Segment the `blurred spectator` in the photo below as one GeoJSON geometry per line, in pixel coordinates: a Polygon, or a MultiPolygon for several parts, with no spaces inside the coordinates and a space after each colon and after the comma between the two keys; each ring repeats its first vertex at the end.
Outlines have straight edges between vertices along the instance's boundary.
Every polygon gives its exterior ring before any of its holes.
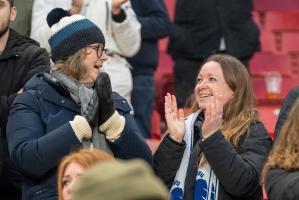
{"type": "Polygon", "coordinates": [[[299,95],[299,87],[296,87],[289,91],[283,103],[277,120],[274,133],[274,139],[276,140],[278,137],[281,129],[287,118],[289,111],[292,107],[296,100],[298,99],[299,95]]]}
{"type": "Polygon", "coordinates": [[[93,150],[87,149],[82,149],[78,151],[76,151],[65,157],[64,157],[59,166],[58,171],[58,190],[59,200],[70,200],[72,196],[73,191],[73,187],[77,180],[84,172],[87,169],[93,165],[99,162],[102,162],[110,160],[114,160],[113,156],[105,152],[94,149],[93,150]]]}
{"type": "Polygon", "coordinates": [[[138,160],[134,160],[132,161],[109,161],[95,165],[89,169],[79,178],[78,183],[75,187],[73,200],[121,200],[168,200],[168,192],[165,186],[154,174],[149,166],[145,162],[138,160]]]}
{"type": "Polygon", "coordinates": [[[23,199],[36,200],[34,199],[57,200],[56,173],[58,162],[74,148],[80,146],[92,147],[113,153],[115,157],[126,159],[135,158],[141,158],[152,164],[152,156],[149,147],[139,135],[139,130],[133,117],[130,113],[131,109],[126,100],[111,90],[111,84],[108,74],[101,71],[102,64],[107,60],[104,35],[96,25],[82,15],[70,15],[67,11],[57,7],[48,14],[47,21],[51,28],[49,41],[51,48],[53,64],[51,68],[51,73],[42,73],[35,76],[25,85],[24,92],[14,100],[8,121],[7,131],[10,154],[14,162],[22,169],[26,179],[23,185],[23,199]]]}
{"type": "Polygon", "coordinates": [[[133,79],[132,104],[134,109],[134,115],[137,123],[142,132],[142,136],[146,138],[151,138],[151,118],[153,106],[155,98],[155,88],[153,75],[158,64],[158,39],[169,35],[170,21],[165,5],[164,0],[131,0],[132,6],[141,25],[141,35],[142,39],[141,48],[138,54],[128,60],[133,67],[132,71],[133,79]]]}
{"type": "Polygon", "coordinates": [[[194,96],[191,113],[185,120],[183,109],[177,110],[176,97],[168,93],[165,99],[165,117],[168,125],[169,133],[162,141],[154,155],[154,167],[156,172],[171,189],[170,199],[214,199],[231,200],[235,199],[258,200],[262,199],[262,191],[259,182],[260,173],[272,144],[270,137],[264,126],[260,121],[257,112],[254,107],[254,99],[252,85],[249,74],[243,64],[235,58],[227,55],[212,55],[202,66],[197,77],[197,83],[194,90],[194,96]]]}
{"type": "Polygon", "coordinates": [[[31,28],[31,27],[32,8],[34,0],[14,0],[15,6],[16,7],[18,11],[17,16],[15,20],[10,26],[12,28],[20,34],[25,36],[28,37],[30,36],[31,28]]]}
{"type": "MultiPolygon", "coordinates": [[[[17,94],[22,92],[25,82],[31,78],[37,72],[46,70],[49,68],[50,62],[49,57],[45,49],[40,48],[37,42],[22,36],[17,33],[12,29],[9,28],[10,23],[15,20],[17,13],[16,7],[14,5],[12,0],[1,0],[0,5],[0,83],[0,136],[0,199],[20,199],[21,194],[21,185],[22,179],[17,169],[10,159],[6,139],[6,128],[7,118],[12,103],[17,94]]],[[[19,121],[23,119],[18,119],[19,121]]]]}
{"type": "Polygon", "coordinates": [[[177,97],[179,107],[183,107],[187,99],[192,93],[196,80],[196,75],[201,64],[208,56],[217,53],[226,53],[237,57],[246,67],[253,53],[259,49],[259,31],[257,26],[254,22],[251,15],[252,7],[252,0],[213,0],[176,0],[174,24],[171,31],[168,51],[175,61],[174,69],[175,85],[175,94],[177,97]]]}
{"type": "Polygon", "coordinates": [[[262,176],[265,187],[269,200],[295,200],[299,199],[299,100],[296,100],[288,115],[288,116],[278,136],[273,149],[270,154],[269,158],[264,167],[262,176]]]}
{"type": "Polygon", "coordinates": [[[131,94],[133,86],[132,76],[130,70],[131,66],[124,57],[130,57],[135,55],[139,50],[141,41],[140,30],[140,24],[136,18],[135,14],[131,7],[130,1],[126,0],[45,0],[35,0],[33,7],[31,37],[40,42],[42,46],[46,47],[49,51],[48,36],[49,27],[46,24],[46,14],[52,9],[58,7],[69,9],[71,14],[81,14],[85,16],[94,23],[102,30],[106,40],[106,47],[108,50],[108,59],[103,66],[103,70],[108,73],[111,79],[112,87],[113,91],[116,91],[130,103],[131,103],[131,94]]]}

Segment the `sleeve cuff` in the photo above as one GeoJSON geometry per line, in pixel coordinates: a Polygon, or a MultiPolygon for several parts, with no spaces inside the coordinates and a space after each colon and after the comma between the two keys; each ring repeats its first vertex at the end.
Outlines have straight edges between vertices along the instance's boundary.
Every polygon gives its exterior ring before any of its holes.
{"type": "Polygon", "coordinates": [[[116,15],[112,14],[112,17],[113,21],[117,22],[118,23],[119,23],[123,22],[126,18],[126,14],[122,8],[120,12],[120,13],[116,15]]]}
{"type": "Polygon", "coordinates": [[[103,124],[99,127],[99,131],[105,133],[107,139],[113,142],[114,141],[118,139],[120,137],[125,125],[125,119],[124,117],[119,115],[117,111],[115,111],[113,115],[103,124]]]}

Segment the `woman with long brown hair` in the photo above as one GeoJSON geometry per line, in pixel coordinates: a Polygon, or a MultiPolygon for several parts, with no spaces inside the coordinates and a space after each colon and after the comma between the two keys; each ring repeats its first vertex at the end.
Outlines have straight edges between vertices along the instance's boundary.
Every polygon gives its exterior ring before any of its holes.
{"type": "Polygon", "coordinates": [[[250,200],[261,199],[262,195],[259,179],[260,173],[271,146],[272,142],[263,125],[259,120],[258,114],[254,107],[254,99],[252,86],[249,74],[243,64],[234,57],[226,55],[212,55],[202,66],[197,77],[197,83],[194,90],[194,96],[192,112],[185,120],[183,110],[177,110],[176,96],[168,94],[165,98],[165,115],[169,131],[157,150],[154,157],[154,166],[156,172],[168,186],[171,190],[169,199],[219,199],[223,200],[240,199],[246,199],[250,200]]]}
{"type": "Polygon", "coordinates": [[[280,133],[278,137],[266,163],[264,167],[262,175],[262,179],[266,189],[269,199],[274,200],[292,200],[299,199],[299,100],[296,100],[280,133]]]}

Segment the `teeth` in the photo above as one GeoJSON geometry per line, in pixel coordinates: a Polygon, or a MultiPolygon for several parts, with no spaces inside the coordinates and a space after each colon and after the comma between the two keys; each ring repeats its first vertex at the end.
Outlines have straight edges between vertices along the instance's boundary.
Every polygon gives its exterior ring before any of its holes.
{"type": "Polygon", "coordinates": [[[200,95],[201,98],[208,97],[212,95],[202,94],[204,95],[200,95]]]}

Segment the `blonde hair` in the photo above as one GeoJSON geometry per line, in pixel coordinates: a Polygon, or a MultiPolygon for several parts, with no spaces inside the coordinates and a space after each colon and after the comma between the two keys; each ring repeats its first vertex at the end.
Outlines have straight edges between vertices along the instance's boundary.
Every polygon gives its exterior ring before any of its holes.
{"type": "Polygon", "coordinates": [[[86,169],[95,164],[96,163],[109,160],[114,160],[114,157],[106,152],[94,149],[81,149],[77,151],[76,151],[65,157],[63,159],[60,164],[58,168],[58,185],[57,183],[59,200],[63,200],[62,195],[63,183],[63,178],[65,171],[66,168],[69,164],[74,162],[86,169]]]}
{"type": "Polygon", "coordinates": [[[263,168],[262,175],[262,181],[263,183],[268,173],[271,168],[279,168],[283,169],[287,171],[299,171],[299,99],[297,99],[289,113],[287,119],[284,124],[278,137],[273,148],[270,153],[267,161],[263,168]]]}
{"type": "Polygon", "coordinates": [[[51,69],[51,70],[55,71],[59,71],[71,77],[76,80],[81,80],[85,76],[87,72],[87,68],[82,59],[83,58],[88,54],[87,50],[86,48],[82,48],[74,54],[70,56],[65,60],[59,60],[52,64],[51,69]]]}
{"type": "MultiPolygon", "coordinates": [[[[211,61],[214,61],[220,64],[226,82],[230,88],[234,93],[234,97],[224,106],[223,111],[223,123],[221,129],[226,139],[232,143],[236,147],[238,147],[242,136],[247,134],[250,125],[254,122],[259,121],[258,113],[255,109],[255,105],[252,84],[249,73],[243,64],[237,59],[231,56],[222,54],[218,54],[208,57],[204,64],[211,61]]],[[[195,98],[193,98],[191,106],[191,111],[194,112],[200,109],[199,108],[195,98]]]]}

